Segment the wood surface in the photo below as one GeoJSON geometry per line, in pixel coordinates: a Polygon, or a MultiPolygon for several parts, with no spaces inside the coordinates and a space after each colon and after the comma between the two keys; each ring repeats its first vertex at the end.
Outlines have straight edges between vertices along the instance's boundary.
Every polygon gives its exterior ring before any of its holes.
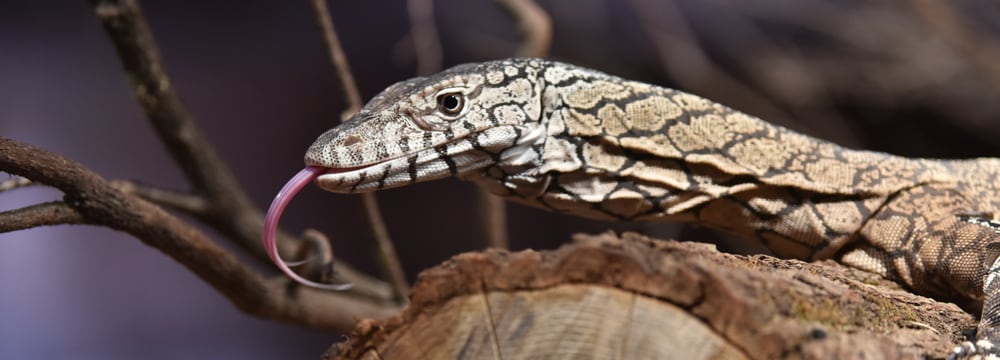
{"type": "Polygon", "coordinates": [[[975,319],[955,305],[912,294],[877,276],[828,261],[815,263],[778,259],[763,255],[745,256],[720,253],[712,245],[653,240],[634,233],[577,236],[574,242],[556,250],[511,252],[498,250],[462,254],[421,274],[411,294],[411,304],[400,315],[385,321],[362,320],[346,342],[334,345],[326,355],[327,359],[852,359],[944,358],[963,337],[962,331],[975,328],[975,319]]]}

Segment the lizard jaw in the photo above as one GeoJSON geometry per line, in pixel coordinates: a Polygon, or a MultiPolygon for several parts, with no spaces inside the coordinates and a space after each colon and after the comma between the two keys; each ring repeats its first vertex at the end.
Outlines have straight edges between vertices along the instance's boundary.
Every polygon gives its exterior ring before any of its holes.
{"type": "Polygon", "coordinates": [[[477,170],[486,168],[499,162],[512,166],[538,165],[541,161],[542,152],[538,148],[546,142],[546,128],[542,126],[499,126],[408,154],[403,154],[367,165],[345,168],[328,167],[307,156],[307,164],[318,166],[328,169],[326,173],[319,175],[316,180],[317,185],[325,190],[337,193],[360,193],[398,187],[420,182],[435,180],[451,176],[461,177],[477,170]]]}
{"type": "Polygon", "coordinates": [[[468,141],[460,139],[435,147],[368,165],[348,168],[325,168],[326,172],[318,175],[315,180],[317,185],[324,190],[337,193],[360,193],[398,187],[414,183],[439,179],[454,175],[458,175],[488,166],[494,162],[490,154],[474,148],[468,141]]]}

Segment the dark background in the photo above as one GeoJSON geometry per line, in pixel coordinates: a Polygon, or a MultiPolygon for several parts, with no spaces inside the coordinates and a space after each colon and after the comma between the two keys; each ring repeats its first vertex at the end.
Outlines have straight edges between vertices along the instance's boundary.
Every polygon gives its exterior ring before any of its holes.
{"type": "MultiPolygon", "coordinates": [[[[1000,156],[1000,23],[1000,7],[993,1],[914,2],[694,0],[690,1],[540,0],[553,19],[554,31],[550,57],[635,79],[696,93],[796,130],[853,147],[924,157],[1000,156]]],[[[0,235],[0,358],[148,358],[316,358],[340,336],[249,317],[173,261],[129,236],[100,228],[65,225],[0,235]]],[[[302,165],[302,153],[317,135],[335,124],[344,105],[307,1],[147,1],[142,3],[176,87],[203,129],[260,207],[265,207],[277,191],[302,165]]],[[[159,144],[132,96],[110,43],[84,1],[7,1],[0,2],[0,135],[60,152],[105,176],[182,190],[187,187],[175,165],[159,144]]],[[[450,179],[379,193],[381,207],[409,276],[458,253],[481,248],[473,185],[450,179]]],[[[392,83],[415,74],[405,1],[332,1],[328,6],[365,99],[392,83]]],[[[443,0],[434,2],[445,66],[512,56],[519,45],[518,29],[509,15],[491,1],[443,0]]],[[[371,249],[355,197],[327,194],[311,186],[298,196],[282,221],[294,233],[311,226],[331,235],[339,258],[372,273],[371,249]]],[[[509,207],[512,248],[551,248],[567,241],[571,233],[631,229],[668,237],[703,240],[718,236],[701,230],[668,225],[614,224],[574,219],[513,205],[509,207]]],[[[57,191],[36,187],[0,194],[0,211],[59,197],[57,191]]]]}

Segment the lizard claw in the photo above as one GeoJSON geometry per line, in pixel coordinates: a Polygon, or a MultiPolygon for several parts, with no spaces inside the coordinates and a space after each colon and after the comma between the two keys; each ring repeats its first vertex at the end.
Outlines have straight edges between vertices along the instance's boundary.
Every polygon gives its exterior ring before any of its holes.
{"type": "Polygon", "coordinates": [[[984,339],[974,342],[966,341],[953,349],[952,353],[948,356],[947,360],[976,360],[983,359],[996,360],[1000,359],[1000,349],[991,342],[984,339]]]}

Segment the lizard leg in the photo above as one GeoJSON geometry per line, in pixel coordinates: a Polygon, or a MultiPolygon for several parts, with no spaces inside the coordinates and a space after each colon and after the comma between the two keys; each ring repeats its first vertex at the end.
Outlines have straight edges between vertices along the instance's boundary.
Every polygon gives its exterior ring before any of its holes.
{"type": "Polygon", "coordinates": [[[899,194],[876,213],[859,232],[859,246],[849,250],[840,258],[843,263],[878,273],[903,283],[916,292],[941,300],[954,302],[968,311],[982,313],[975,340],[962,343],[953,352],[949,359],[965,359],[1000,358],[1000,277],[1000,265],[997,261],[1000,250],[1000,222],[991,220],[992,214],[977,209],[975,201],[948,187],[930,185],[913,188],[899,194]],[[938,209],[932,212],[927,209],[938,209]]]}
{"type": "MultiPolygon", "coordinates": [[[[1000,258],[996,258],[983,278],[983,293],[984,299],[982,312],[976,335],[975,341],[966,341],[955,348],[948,360],[969,359],[1000,359],[1000,308],[1000,280],[998,276],[1000,272],[1000,258]]],[[[996,233],[1000,233],[1000,222],[976,217],[963,217],[963,221],[983,226],[993,232],[992,238],[996,238],[996,233]]],[[[984,250],[996,254],[996,243],[988,241],[983,244],[984,250]]]]}

